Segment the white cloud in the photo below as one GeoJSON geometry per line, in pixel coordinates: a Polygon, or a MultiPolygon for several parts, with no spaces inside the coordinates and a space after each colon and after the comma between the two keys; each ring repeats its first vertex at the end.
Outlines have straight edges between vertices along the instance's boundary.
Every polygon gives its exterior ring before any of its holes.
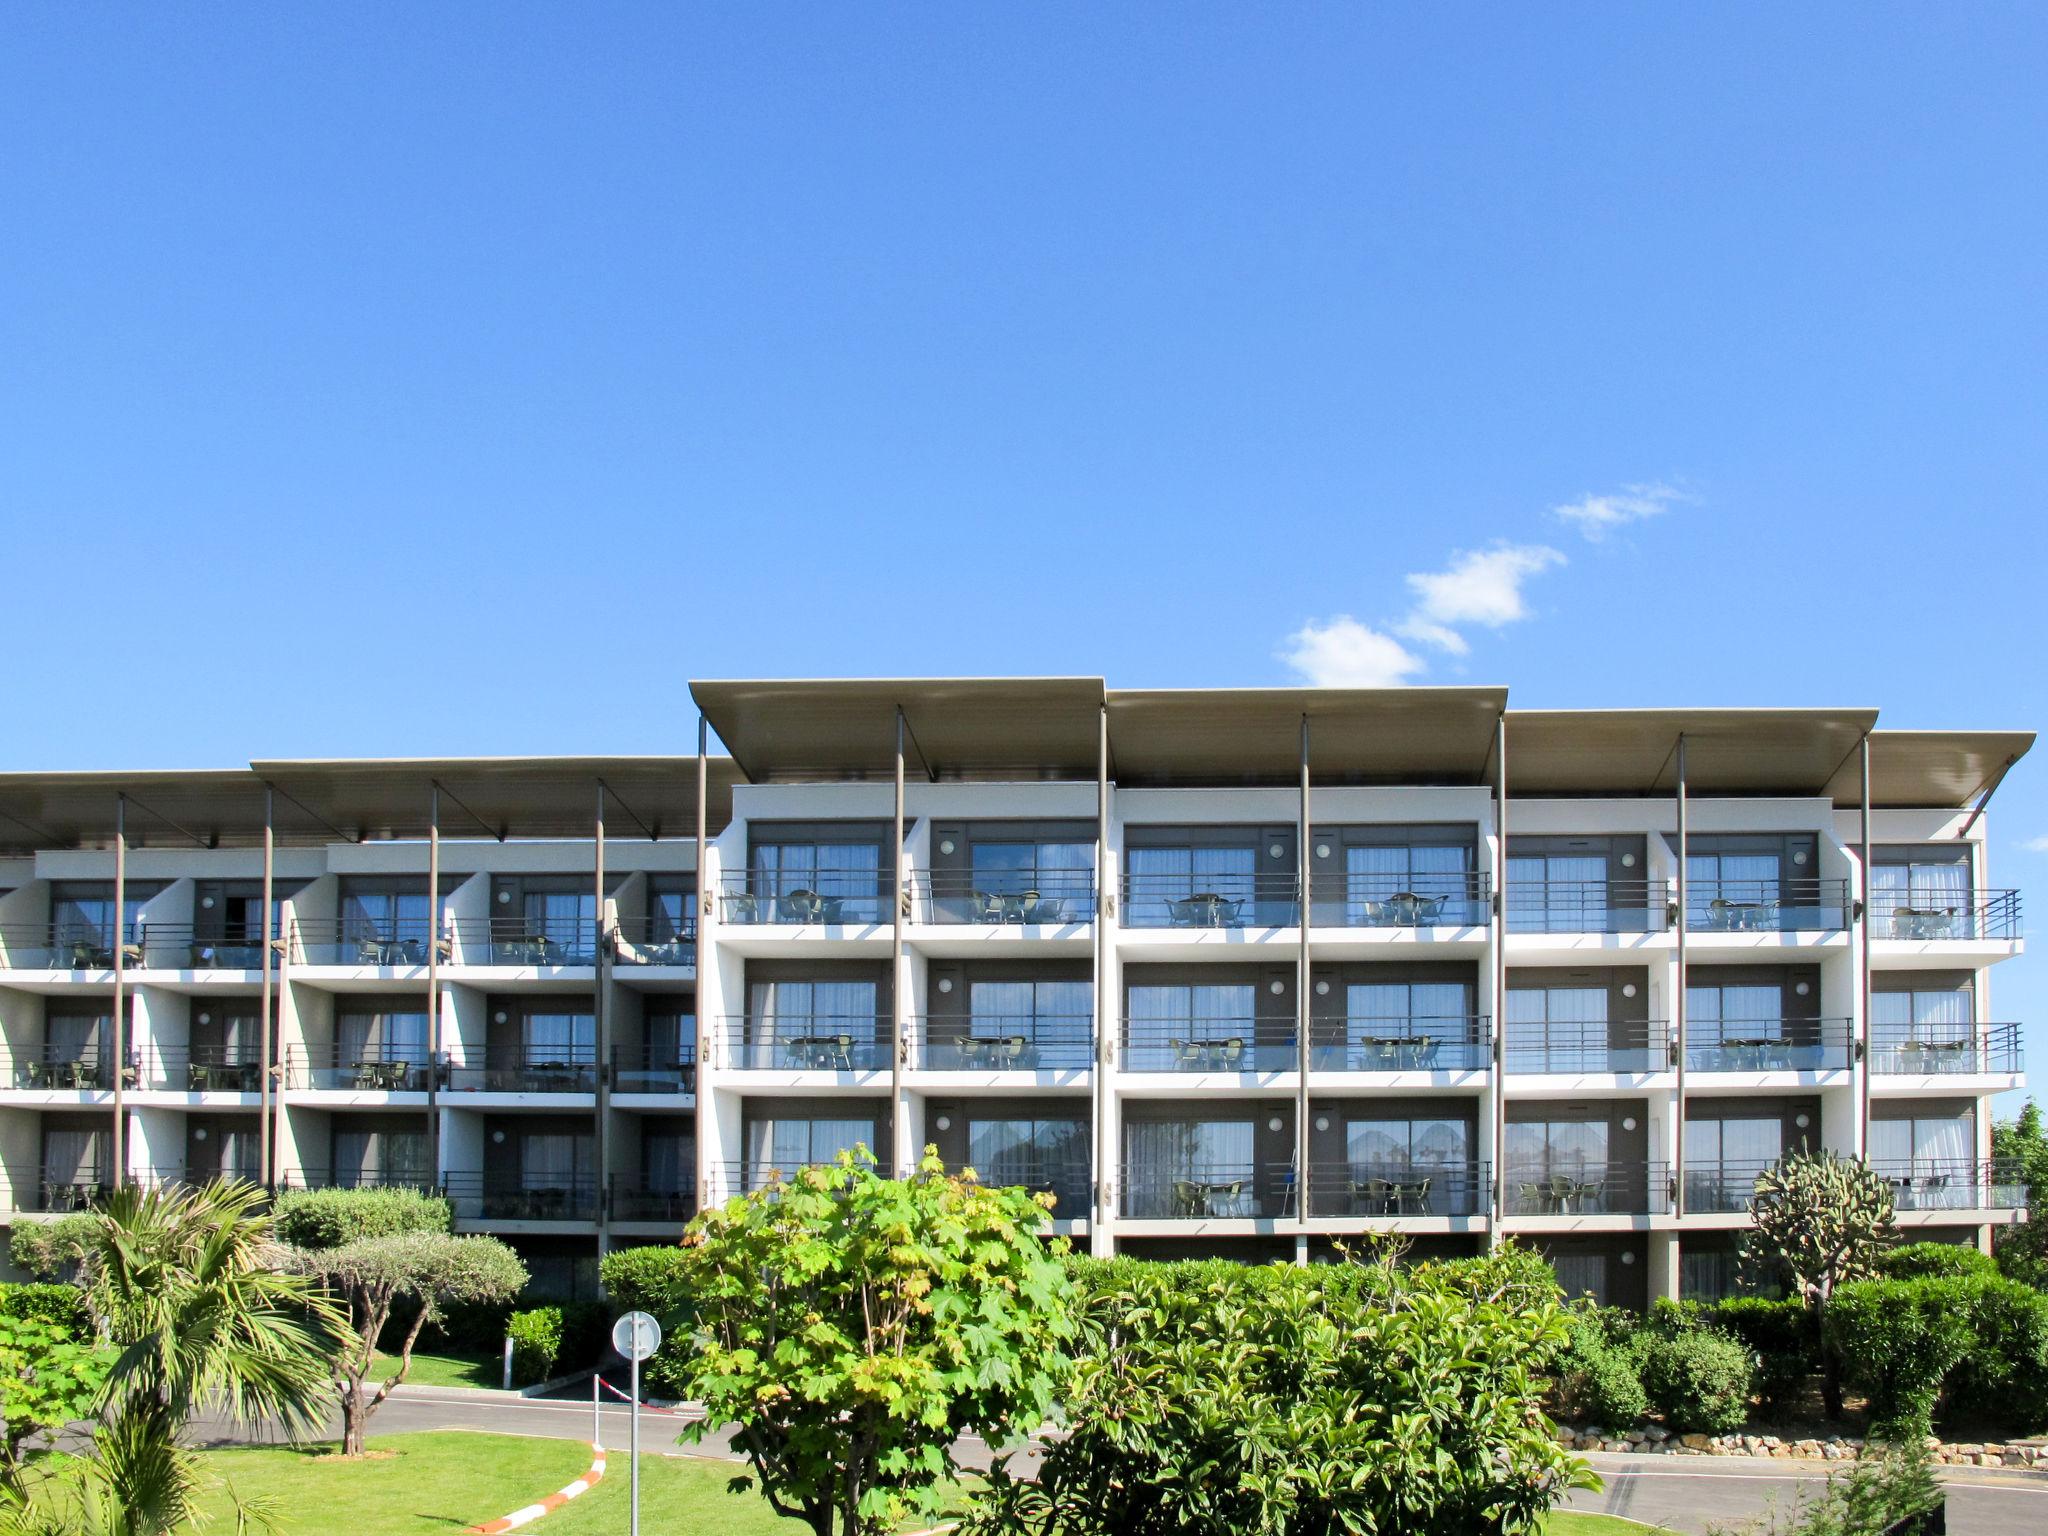
{"type": "Polygon", "coordinates": [[[1345,614],[1324,623],[1310,622],[1290,636],[1282,657],[1310,686],[1373,688],[1403,686],[1413,674],[1423,671],[1427,664],[1392,636],[1373,629],[1345,614]]]}
{"type": "Polygon", "coordinates": [[[2022,845],[2026,850],[2041,853],[2048,853],[2048,835],[2026,840],[2022,845]]]}
{"type": "Polygon", "coordinates": [[[1577,501],[1552,508],[1553,515],[1574,526],[1590,541],[1598,542],[1610,529],[1662,515],[1674,505],[1693,499],[1663,482],[1625,485],[1620,491],[1602,495],[1588,494],[1577,501]]]}
{"type": "Polygon", "coordinates": [[[1547,546],[1498,543],[1484,550],[1455,553],[1447,569],[1437,572],[1408,574],[1405,581],[1417,597],[1416,607],[1398,631],[1463,655],[1466,645],[1450,626],[1475,623],[1496,629],[1528,616],[1521,589],[1526,580],[1566,561],[1561,553],[1547,546]]]}

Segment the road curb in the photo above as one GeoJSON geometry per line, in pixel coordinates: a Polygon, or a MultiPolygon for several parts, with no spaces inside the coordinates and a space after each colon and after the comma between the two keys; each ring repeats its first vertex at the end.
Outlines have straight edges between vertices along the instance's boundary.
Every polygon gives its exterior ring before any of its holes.
{"type": "Polygon", "coordinates": [[[466,1528],[466,1536],[494,1536],[523,1527],[586,1492],[603,1478],[606,1466],[606,1454],[602,1446],[592,1443],[593,1463],[583,1476],[558,1492],[498,1519],[466,1528]]]}

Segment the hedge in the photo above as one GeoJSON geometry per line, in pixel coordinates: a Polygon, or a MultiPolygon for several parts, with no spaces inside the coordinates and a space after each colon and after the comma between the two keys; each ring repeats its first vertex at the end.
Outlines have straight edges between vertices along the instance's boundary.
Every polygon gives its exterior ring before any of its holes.
{"type": "Polygon", "coordinates": [[[20,1284],[0,1284],[0,1316],[15,1318],[36,1318],[66,1327],[82,1335],[90,1333],[91,1329],[81,1292],[71,1285],[50,1283],[24,1283],[20,1284]]]}
{"type": "Polygon", "coordinates": [[[1827,1311],[1828,1344],[1843,1362],[1848,1380],[1868,1393],[1872,1432],[1891,1440],[1928,1434],[1944,1379],[1967,1356],[1974,1341],[1971,1280],[1935,1277],[1909,1280],[1883,1279],[1852,1282],[1837,1289],[1827,1311]]]}
{"type": "Polygon", "coordinates": [[[1785,1414],[1801,1406],[1808,1384],[1820,1367],[1820,1339],[1813,1315],[1799,1300],[1735,1296],[1701,1309],[1702,1320],[1739,1340],[1759,1361],[1754,1383],[1767,1414],[1785,1414]]]}
{"type": "Polygon", "coordinates": [[[526,1385],[550,1379],[559,1370],[578,1370],[598,1364],[605,1342],[609,1318],[606,1308],[595,1302],[564,1302],[513,1312],[507,1320],[506,1333],[513,1345],[513,1384],[526,1385]]]}
{"type": "Polygon", "coordinates": [[[1638,1370],[1643,1393],[1671,1430],[1681,1433],[1724,1434],[1740,1428],[1747,1418],[1755,1366],[1755,1355],[1739,1341],[1710,1327],[1695,1327],[1672,1331],[1650,1333],[1638,1370]]]}
{"type": "Polygon", "coordinates": [[[19,1218],[11,1228],[10,1257],[16,1267],[42,1280],[54,1280],[81,1257],[86,1234],[94,1228],[98,1218],[89,1212],[78,1212],[51,1219],[19,1218]]]}
{"type": "Polygon", "coordinates": [[[294,1247],[317,1250],[337,1248],[359,1240],[418,1231],[450,1234],[453,1230],[453,1209],[447,1199],[411,1188],[365,1188],[353,1189],[287,1190],[277,1195],[273,1210],[278,1240],[294,1247]]]}
{"type": "Polygon", "coordinates": [[[1878,1273],[1885,1278],[1910,1279],[1929,1277],[1995,1277],[1998,1273],[1997,1265],[1990,1257],[1975,1248],[1959,1244],[1935,1242],[1919,1242],[1893,1248],[1878,1261],[1878,1273]]]}

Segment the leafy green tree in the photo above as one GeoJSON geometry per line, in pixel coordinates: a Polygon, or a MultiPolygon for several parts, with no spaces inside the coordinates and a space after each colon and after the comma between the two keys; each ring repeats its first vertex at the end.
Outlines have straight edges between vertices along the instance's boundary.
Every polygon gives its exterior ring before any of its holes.
{"type": "MultiPolygon", "coordinates": [[[[1812,1313],[1817,1331],[1824,1339],[1827,1309],[1839,1285],[1875,1274],[1878,1261],[1895,1240],[1893,1187],[1861,1162],[1826,1151],[1790,1154],[1758,1175],[1751,1204],[1753,1226],[1742,1237],[1742,1261],[1754,1280],[1780,1280],[1812,1313]]],[[[1837,1419],[1842,1413],[1840,1358],[1832,1348],[1823,1347],[1822,1390],[1827,1413],[1837,1419]]]]}
{"type": "Polygon", "coordinates": [[[365,1239],[415,1232],[452,1233],[454,1212],[448,1199],[417,1189],[394,1187],[282,1191],[274,1206],[278,1240],[296,1249],[329,1249],[365,1239]]]}
{"type": "Polygon", "coordinates": [[[2016,1162],[2030,1194],[2027,1221],[1999,1229],[1994,1238],[1994,1252],[2001,1269],[2011,1277],[2048,1291],[2048,1125],[2039,1106],[2030,1098],[2015,1120],[1993,1125],[1993,1158],[2016,1162]]]}
{"type": "Polygon", "coordinates": [[[346,1310],[346,1333],[328,1359],[331,1386],[343,1414],[343,1450],[349,1457],[363,1454],[369,1417],[405,1379],[421,1328],[451,1305],[509,1300],[526,1284],[527,1271],[515,1253],[499,1239],[486,1236],[454,1236],[442,1231],[416,1230],[362,1238],[336,1248],[290,1250],[289,1265],[337,1294],[346,1310]],[[374,1387],[368,1380],[379,1339],[401,1298],[418,1304],[398,1349],[396,1370],[374,1387]]]}
{"type": "Polygon", "coordinates": [[[935,1513],[943,1497],[955,1440],[969,1432],[995,1443],[1040,1426],[1054,1409],[1071,1323],[1061,1241],[1048,1239],[1049,1206],[1024,1190],[984,1187],[967,1171],[952,1176],[929,1147],[912,1177],[880,1178],[864,1148],[828,1167],[806,1169],[694,1218],[683,1240],[683,1286],[694,1301],[699,1331],[683,1385],[709,1415],[683,1432],[691,1440],[730,1425],[772,1507],[823,1536],[874,1536],[912,1512],[935,1513]]]}
{"type": "Polygon", "coordinates": [[[22,1486],[21,1446],[31,1435],[48,1434],[91,1415],[109,1366],[109,1355],[71,1326],[42,1317],[0,1316],[0,1419],[4,1419],[4,1434],[0,1434],[0,1480],[18,1489],[22,1486]]]}

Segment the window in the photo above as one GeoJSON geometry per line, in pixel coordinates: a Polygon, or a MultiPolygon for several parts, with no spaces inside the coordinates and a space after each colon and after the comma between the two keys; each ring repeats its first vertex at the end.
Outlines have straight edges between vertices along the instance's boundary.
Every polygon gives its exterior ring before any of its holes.
{"type": "Polygon", "coordinates": [[[1512,1121],[1506,1125],[1506,1159],[1509,1178],[1546,1178],[1553,1174],[1597,1180],[1605,1176],[1608,1159],[1609,1126],[1605,1120],[1560,1120],[1552,1121],[1512,1121]]]}
{"type": "Polygon", "coordinates": [[[840,1152],[865,1147],[872,1153],[876,1150],[877,1123],[871,1119],[779,1118],[753,1121],[748,1128],[749,1157],[757,1177],[772,1169],[788,1172],[804,1166],[832,1163],[840,1152]]]}
{"type": "Polygon", "coordinates": [[[427,1187],[433,1182],[428,1165],[428,1138],[424,1133],[381,1131],[335,1131],[333,1138],[333,1180],[338,1187],[392,1186],[427,1187]]]}
{"type": "MultiPolygon", "coordinates": [[[[1192,1050],[1228,1049],[1233,1040],[1240,1051],[1254,1041],[1256,1029],[1256,987],[1250,983],[1131,985],[1126,997],[1129,1015],[1128,1068],[1134,1071],[1166,1071],[1182,1066],[1192,1050]]],[[[1236,1070],[1237,1061],[1219,1064],[1218,1070],[1236,1070]]]]}
{"type": "Polygon", "coordinates": [[[1468,845],[1351,845],[1345,847],[1346,923],[1353,926],[1474,921],[1470,912],[1474,850],[1468,845]]]}
{"type": "Polygon", "coordinates": [[[1018,1033],[1034,1039],[1049,1037],[1085,1038],[1092,1009],[1093,983],[1084,980],[1049,979],[1041,980],[972,980],[968,988],[971,1033],[981,1038],[1018,1033]]]}
{"type": "Polygon", "coordinates": [[[750,989],[750,1017],[754,1039],[766,1041],[799,1039],[828,1034],[850,1034],[856,1041],[874,1042],[879,1014],[878,985],[874,980],[849,979],[845,980],[773,980],[752,982],[750,989]]]}
{"type": "Polygon", "coordinates": [[[693,892],[685,887],[650,887],[648,894],[649,932],[650,941],[658,944],[694,937],[695,927],[692,905],[693,892]]]}
{"type": "Polygon", "coordinates": [[[1686,987],[1688,1033],[1693,1044],[1718,1043],[1732,1039],[1781,1038],[1785,1012],[1784,989],[1779,983],[1686,987]]]}
{"type": "Polygon", "coordinates": [[[571,1190],[590,1180],[594,1142],[590,1137],[567,1132],[527,1132],[519,1138],[521,1187],[528,1191],[548,1189],[571,1190]]]}
{"type": "Polygon", "coordinates": [[[752,894],[781,907],[799,904],[808,896],[821,899],[823,920],[842,923],[873,923],[882,920],[882,848],[871,842],[824,842],[806,841],[756,843],[751,851],[752,894]]]}
{"type": "Polygon", "coordinates": [[[1225,1218],[1259,1215],[1256,1178],[1254,1123],[1249,1119],[1197,1121],[1135,1121],[1125,1124],[1127,1212],[1134,1216],[1211,1215],[1225,1218]]]}
{"type": "Polygon", "coordinates": [[[1004,894],[1035,890],[1043,894],[1070,894],[1085,890],[1092,877],[1095,850],[1093,843],[1044,841],[976,841],[970,846],[972,879],[975,889],[1004,894]]]}
{"type": "Polygon", "coordinates": [[[1557,1253],[1550,1256],[1563,1295],[1570,1300],[1589,1295],[1600,1306],[1609,1306],[1608,1261],[1603,1255],[1580,1253],[1557,1253]]]}
{"type": "Polygon", "coordinates": [[[1605,986],[1575,987],[1511,987],[1506,994],[1506,1067],[1511,1072],[1589,1072],[1654,1070],[1644,1046],[1625,1053],[1610,1050],[1609,991],[1605,986]]]}
{"type": "Polygon", "coordinates": [[[694,1139],[685,1136],[670,1134],[649,1134],[643,1145],[643,1177],[646,1191],[653,1194],[678,1195],[691,1188],[695,1171],[694,1139]]]}
{"type": "Polygon", "coordinates": [[[1783,898],[1783,857],[1776,852],[1688,852],[1687,863],[1689,922],[1696,927],[1726,926],[1732,919],[1727,916],[1731,904],[1746,912],[1750,907],[1775,908],[1783,898]]]}
{"type": "Polygon", "coordinates": [[[1681,1250],[1680,1290],[1682,1298],[1710,1302],[1728,1298],[1739,1293],[1739,1261],[1736,1252],[1728,1250],[1700,1252],[1681,1250]]]}
{"type": "Polygon", "coordinates": [[[1233,902],[1250,903],[1256,895],[1257,850],[1249,844],[1220,846],[1132,847],[1126,852],[1133,903],[1144,903],[1148,914],[1162,904],[1199,895],[1214,895],[1233,902]]]}
{"type": "Polygon", "coordinates": [[[987,1184],[1034,1183],[1045,1165],[1087,1162],[1087,1129],[1084,1122],[1072,1119],[1005,1118],[968,1120],[968,1162],[987,1184]]]}
{"type": "Polygon", "coordinates": [[[1471,990],[1466,984],[1455,982],[1374,982],[1349,984],[1346,989],[1347,1040],[1354,1047],[1371,1042],[1398,1039],[1406,1043],[1416,1039],[1463,1042],[1471,1029],[1471,990]]]}
{"type": "Polygon", "coordinates": [[[1914,938],[1971,936],[1973,909],[1968,851],[1889,849],[1875,852],[1871,872],[1871,911],[1875,935],[1914,938]]]}
{"type": "Polygon", "coordinates": [[[1757,1173],[1784,1155],[1784,1124],[1781,1116],[1716,1118],[1687,1120],[1684,1129],[1684,1149],[1687,1209],[1712,1212],[1743,1211],[1753,1191],[1757,1173]]]}
{"type": "Polygon", "coordinates": [[[56,1185],[97,1185],[104,1181],[106,1162],[102,1148],[103,1132],[96,1130],[47,1128],[43,1131],[42,1150],[45,1183],[56,1185]]]}
{"type": "Polygon", "coordinates": [[[588,1063],[594,1060],[594,1016],[588,1013],[572,1012],[528,1012],[522,1016],[522,1042],[527,1063],[588,1063]]]}
{"type": "Polygon", "coordinates": [[[1527,856],[1511,855],[1506,863],[1510,894],[1507,915],[1508,931],[1557,933],[1608,931],[1610,898],[1607,887],[1607,857],[1599,854],[1559,854],[1527,856]]]}
{"type": "Polygon", "coordinates": [[[344,945],[383,941],[426,940],[432,926],[432,903],[426,890],[411,891],[387,887],[352,887],[344,889],[341,896],[341,932],[344,945]]]}
{"type": "Polygon", "coordinates": [[[1871,1163],[1920,1170],[1955,1167],[1975,1161],[1975,1124],[1973,1115],[1952,1116],[1873,1120],[1870,1126],[1870,1157],[1871,1163]]]}
{"type": "Polygon", "coordinates": [[[1470,1160],[1471,1129],[1463,1119],[1430,1118],[1398,1120],[1350,1120],[1346,1128],[1347,1156],[1355,1171],[1361,1167],[1391,1171],[1396,1175],[1410,1168],[1463,1169],[1470,1160]]]}
{"type": "Polygon", "coordinates": [[[365,1062],[402,1062],[424,1067],[428,1052],[428,1015],[423,1012],[393,1012],[353,1009],[336,1015],[337,1065],[346,1069],[365,1062]]]}

